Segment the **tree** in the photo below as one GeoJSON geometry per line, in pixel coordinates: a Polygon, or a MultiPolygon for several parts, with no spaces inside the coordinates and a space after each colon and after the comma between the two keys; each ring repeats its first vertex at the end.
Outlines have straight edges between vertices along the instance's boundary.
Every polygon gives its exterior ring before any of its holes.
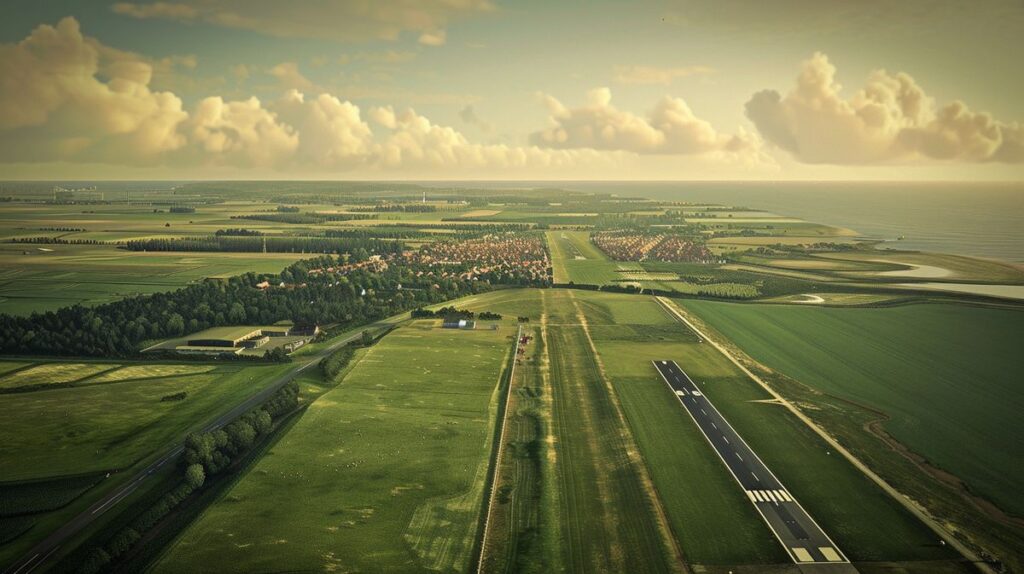
{"type": "Polygon", "coordinates": [[[195,463],[187,467],[185,474],[185,481],[193,491],[199,488],[205,483],[205,472],[203,467],[201,464],[195,463]]]}
{"type": "Polygon", "coordinates": [[[185,325],[183,317],[177,313],[173,313],[168,317],[167,326],[168,333],[174,336],[180,336],[184,333],[185,325]]]}
{"type": "Polygon", "coordinates": [[[371,332],[367,330],[363,330],[361,337],[361,344],[365,346],[370,346],[373,342],[373,336],[371,332]]]}
{"type": "Polygon", "coordinates": [[[228,315],[228,319],[231,323],[238,324],[246,322],[246,312],[244,307],[240,303],[236,302],[231,305],[228,315]]]}

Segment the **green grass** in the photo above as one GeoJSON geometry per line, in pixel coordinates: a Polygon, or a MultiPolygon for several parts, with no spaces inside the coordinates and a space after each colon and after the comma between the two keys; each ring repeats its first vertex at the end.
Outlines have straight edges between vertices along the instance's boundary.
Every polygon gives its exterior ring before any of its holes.
{"type": "MultiPolygon", "coordinates": [[[[952,554],[934,545],[934,535],[844,459],[828,452],[827,445],[810,429],[778,405],[760,402],[771,397],[710,345],[689,340],[648,342],[620,341],[611,333],[596,342],[609,374],[621,394],[644,456],[650,457],[652,472],[686,554],[718,563],[729,561],[772,560],[773,550],[765,546],[766,541],[776,545],[775,539],[758,536],[759,518],[742,527],[728,522],[743,516],[735,505],[743,492],[721,468],[717,490],[709,490],[708,498],[695,501],[679,500],[680,495],[667,491],[687,482],[671,472],[694,472],[705,480],[716,475],[711,469],[693,470],[701,461],[690,448],[704,448],[705,455],[715,456],[698,432],[665,433],[663,425],[671,415],[656,408],[659,398],[647,396],[643,391],[671,396],[653,368],[651,360],[674,359],[697,381],[716,406],[779,478],[850,557],[859,561],[887,561],[949,559],[952,554]],[[688,458],[666,463],[676,449],[683,450],[688,458]],[[689,435],[689,444],[662,445],[668,435],[676,442],[689,435]],[[729,546],[732,536],[754,545],[745,547],[741,541],[729,546]],[[702,526],[694,533],[694,522],[702,526]],[[733,489],[732,496],[722,488],[733,489]]],[[[581,292],[580,296],[596,307],[630,305],[637,310],[654,302],[633,296],[581,292]]],[[[693,424],[677,406],[678,417],[691,428],[693,424]]]]}
{"type": "Polygon", "coordinates": [[[200,365],[190,365],[178,364],[174,365],[147,364],[122,367],[90,378],[85,383],[116,382],[139,379],[149,379],[199,374],[211,371],[215,367],[200,365]]]}
{"type": "Polygon", "coordinates": [[[370,348],[339,385],[316,400],[289,433],[221,500],[214,504],[170,549],[155,569],[160,573],[192,570],[456,572],[468,570],[477,528],[497,406],[497,384],[512,344],[506,332],[441,330],[433,320],[398,329],[370,348]]]}
{"type": "Polygon", "coordinates": [[[619,278],[620,274],[616,273],[617,269],[627,269],[642,270],[638,264],[626,262],[619,263],[611,261],[589,241],[589,232],[583,231],[556,230],[545,232],[551,256],[555,283],[593,284],[598,285],[610,283],[619,278]]]}
{"type": "Polygon", "coordinates": [[[892,435],[939,466],[965,480],[974,492],[984,495],[1014,514],[1024,513],[1024,504],[1018,494],[1024,475],[1017,452],[1024,437],[1020,426],[1007,423],[1016,420],[1024,406],[1018,383],[1024,360],[1018,348],[1024,334],[1024,313],[1016,310],[930,304],[887,308],[846,309],[688,302],[686,306],[759,361],[815,388],[882,410],[891,418],[884,426],[892,435]]]}
{"type": "Polygon", "coordinates": [[[554,290],[543,294],[552,325],[547,328],[553,396],[553,423],[559,499],[561,504],[561,537],[565,563],[569,571],[619,571],[658,572],[669,571],[671,559],[664,544],[648,491],[629,455],[635,448],[618,415],[614,396],[609,392],[589,344],[585,329],[579,325],[571,291],[554,290]]]}
{"type": "Polygon", "coordinates": [[[256,392],[276,374],[288,366],[218,368],[210,373],[111,385],[88,385],[0,395],[0,412],[6,413],[0,432],[0,481],[20,481],[125,468],[181,435],[198,422],[211,418],[224,407],[256,392]],[[162,402],[161,397],[182,391],[189,393],[184,401],[162,402]]]}
{"type": "Polygon", "coordinates": [[[220,253],[150,253],[121,250],[112,245],[42,245],[0,244],[0,313],[22,315],[51,310],[74,304],[93,305],[115,301],[127,296],[169,291],[207,277],[225,277],[249,272],[276,273],[293,262],[309,256],[301,254],[220,253]],[[38,251],[37,246],[51,251],[38,251]]]}
{"type": "Polygon", "coordinates": [[[0,378],[0,389],[9,389],[21,387],[69,383],[109,370],[118,365],[112,364],[86,363],[43,363],[5,375],[0,378]]]}

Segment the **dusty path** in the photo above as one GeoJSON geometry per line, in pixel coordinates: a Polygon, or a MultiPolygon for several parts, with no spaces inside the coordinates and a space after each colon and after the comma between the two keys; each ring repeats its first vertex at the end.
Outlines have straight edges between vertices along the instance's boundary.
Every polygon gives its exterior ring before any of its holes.
{"type": "Polygon", "coordinates": [[[996,570],[944,528],[929,514],[903,495],[868,467],[817,424],[804,414],[791,403],[779,394],[762,379],[752,372],[737,359],[723,346],[709,337],[691,321],[686,312],[669,299],[657,296],[654,298],[675,317],[726,357],[744,373],[757,383],[776,400],[816,433],[832,448],[846,459],[904,507],[923,522],[947,544],[954,548],[983,572],[996,574],[996,570]]]}

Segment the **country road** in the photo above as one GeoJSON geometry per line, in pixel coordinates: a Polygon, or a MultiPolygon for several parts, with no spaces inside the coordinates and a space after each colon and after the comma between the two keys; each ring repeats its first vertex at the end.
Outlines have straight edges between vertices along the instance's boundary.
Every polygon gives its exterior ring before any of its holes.
{"type": "MultiPolygon", "coordinates": [[[[63,544],[133,493],[153,474],[166,464],[173,461],[183,450],[182,441],[184,433],[179,440],[166,446],[165,452],[154,461],[134,475],[125,485],[107,494],[39,542],[23,556],[5,569],[3,574],[27,574],[35,571],[54,557],[63,544]]],[[[216,418],[199,429],[188,429],[192,431],[209,432],[224,426],[243,414],[263,403],[281,388],[305,370],[315,365],[326,356],[340,347],[360,337],[364,330],[399,324],[409,313],[399,315],[357,328],[342,335],[323,349],[313,354],[297,358],[294,367],[281,375],[265,388],[216,418]]]]}

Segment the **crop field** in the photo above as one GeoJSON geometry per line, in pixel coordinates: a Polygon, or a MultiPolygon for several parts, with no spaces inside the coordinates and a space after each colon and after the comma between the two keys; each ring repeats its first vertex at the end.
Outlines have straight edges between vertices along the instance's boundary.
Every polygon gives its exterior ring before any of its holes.
{"type": "Polygon", "coordinates": [[[1018,489],[1024,478],[1017,447],[1024,438],[1019,427],[1005,424],[1024,408],[1017,387],[1024,361],[1018,349],[1024,334],[1024,314],[1018,310],[930,304],[885,308],[846,309],[688,302],[688,307],[757,360],[817,389],[881,410],[890,418],[883,424],[890,434],[940,467],[966,481],[972,489],[1017,515],[1024,512],[1018,489]]]}
{"type": "Polygon", "coordinates": [[[127,251],[104,245],[68,245],[54,244],[43,246],[48,251],[39,251],[36,246],[0,244],[0,313],[22,315],[51,310],[74,304],[92,305],[115,301],[126,296],[169,291],[207,277],[226,277],[247,272],[276,273],[292,262],[308,257],[301,254],[267,253],[178,253],[170,252],[152,253],[127,251]]]}
{"type": "Polygon", "coordinates": [[[497,407],[499,378],[510,358],[513,330],[440,330],[436,321],[420,321],[394,331],[370,349],[337,387],[318,398],[292,429],[223,499],[215,503],[177,540],[156,566],[157,573],[197,570],[459,572],[469,570],[478,528],[497,407]]]}
{"type": "Polygon", "coordinates": [[[95,374],[112,369],[117,366],[112,364],[86,363],[44,363],[25,369],[20,370],[0,377],[0,389],[10,389],[20,387],[67,383],[80,380],[95,374]]]}
{"type": "Polygon", "coordinates": [[[257,367],[224,366],[208,373],[143,380],[136,383],[88,385],[0,395],[0,412],[5,413],[4,424],[0,430],[0,482],[31,480],[64,475],[75,475],[126,468],[194,425],[213,416],[229,404],[257,391],[276,374],[281,372],[281,366],[257,367]],[[163,397],[180,392],[189,393],[183,401],[160,401],[163,397]]]}
{"type": "Polygon", "coordinates": [[[146,364],[121,367],[88,379],[87,383],[115,382],[139,379],[149,379],[206,373],[215,369],[210,366],[174,364],[175,365],[146,364]]]}

